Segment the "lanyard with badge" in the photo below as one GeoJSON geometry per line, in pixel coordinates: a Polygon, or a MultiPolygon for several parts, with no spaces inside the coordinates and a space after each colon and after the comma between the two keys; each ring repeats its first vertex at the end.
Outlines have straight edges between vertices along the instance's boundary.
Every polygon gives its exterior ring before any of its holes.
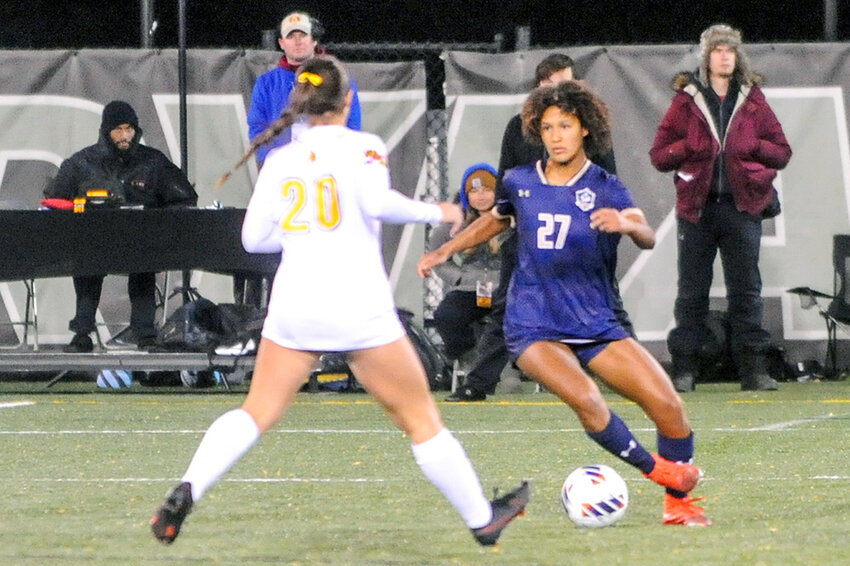
{"type": "MultiPolygon", "coordinates": [[[[478,280],[476,283],[476,306],[483,308],[490,308],[492,305],[493,285],[493,281],[484,281],[478,280]]],[[[481,190],[483,186],[482,180],[477,177],[470,178],[471,184],[470,191],[475,190],[481,190]]]]}

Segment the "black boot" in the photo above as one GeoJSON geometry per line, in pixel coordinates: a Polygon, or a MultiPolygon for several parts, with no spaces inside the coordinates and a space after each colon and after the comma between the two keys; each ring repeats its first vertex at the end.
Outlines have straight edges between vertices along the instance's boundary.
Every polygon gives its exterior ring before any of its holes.
{"type": "Polygon", "coordinates": [[[74,335],[74,336],[69,344],[63,347],[63,352],[68,353],[89,353],[93,351],[93,342],[91,338],[88,334],[78,334],[80,333],[74,335]]]}
{"type": "Polygon", "coordinates": [[[696,368],[697,366],[695,357],[691,356],[673,356],[672,380],[675,390],[681,393],[694,391],[696,378],[696,368]]]}
{"type": "Polygon", "coordinates": [[[760,353],[749,352],[745,354],[740,355],[738,361],[738,371],[741,381],[741,390],[746,391],[773,391],[778,389],[778,383],[768,373],[768,369],[767,359],[764,354],[760,353]]]}

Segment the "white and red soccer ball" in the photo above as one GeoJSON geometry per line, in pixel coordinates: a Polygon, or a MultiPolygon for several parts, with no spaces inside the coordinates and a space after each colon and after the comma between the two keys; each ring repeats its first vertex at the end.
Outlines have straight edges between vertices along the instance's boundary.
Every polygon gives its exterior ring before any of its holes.
{"type": "Polygon", "coordinates": [[[598,528],[612,525],[623,517],[628,507],[628,491],[626,483],[616,471],[606,465],[586,465],[578,468],[568,475],[562,487],[561,497],[564,508],[570,519],[578,526],[586,528],[598,528]]]}

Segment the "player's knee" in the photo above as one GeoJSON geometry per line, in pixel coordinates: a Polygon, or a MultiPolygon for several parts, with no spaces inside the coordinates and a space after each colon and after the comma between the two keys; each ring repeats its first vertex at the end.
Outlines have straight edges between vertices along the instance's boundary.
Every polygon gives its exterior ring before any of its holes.
{"type": "Polygon", "coordinates": [[[667,423],[677,429],[688,427],[682,398],[677,394],[673,394],[664,396],[653,402],[652,409],[650,416],[659,426],[667,423]]]}
{"type": "Polygon", "coordinates": [[[583,424],[595,429],[600,421],[603,425],[608,418],[608,409],[602,394],[597,390],[588,390],[572,395],[569,403],[576,413],[583,424]]]}

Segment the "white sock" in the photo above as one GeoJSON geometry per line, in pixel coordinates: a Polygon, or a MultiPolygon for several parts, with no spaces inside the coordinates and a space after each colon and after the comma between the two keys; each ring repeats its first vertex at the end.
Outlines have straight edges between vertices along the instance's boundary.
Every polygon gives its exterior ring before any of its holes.
{"type": "Polygon", "coordinates": [[[223,414],[211,424],[201,441],[182,479],[191,484],[193,501],[198,502],[207,489],[237,461],[259,439],[259,430],[253,418],[244,409],[236,409],[223,414]]]}
{"type": "Polygon", "coordinates": [[[489,523],[492,517],[492,510],[489,502],[485,497],[478,477],[462,446],[448,429],[444,428],[436,436],[422,443],[411,446],[416,461],[425,475],[445,496],[457,510],[470,528],[479,528],[489,523]]]}

